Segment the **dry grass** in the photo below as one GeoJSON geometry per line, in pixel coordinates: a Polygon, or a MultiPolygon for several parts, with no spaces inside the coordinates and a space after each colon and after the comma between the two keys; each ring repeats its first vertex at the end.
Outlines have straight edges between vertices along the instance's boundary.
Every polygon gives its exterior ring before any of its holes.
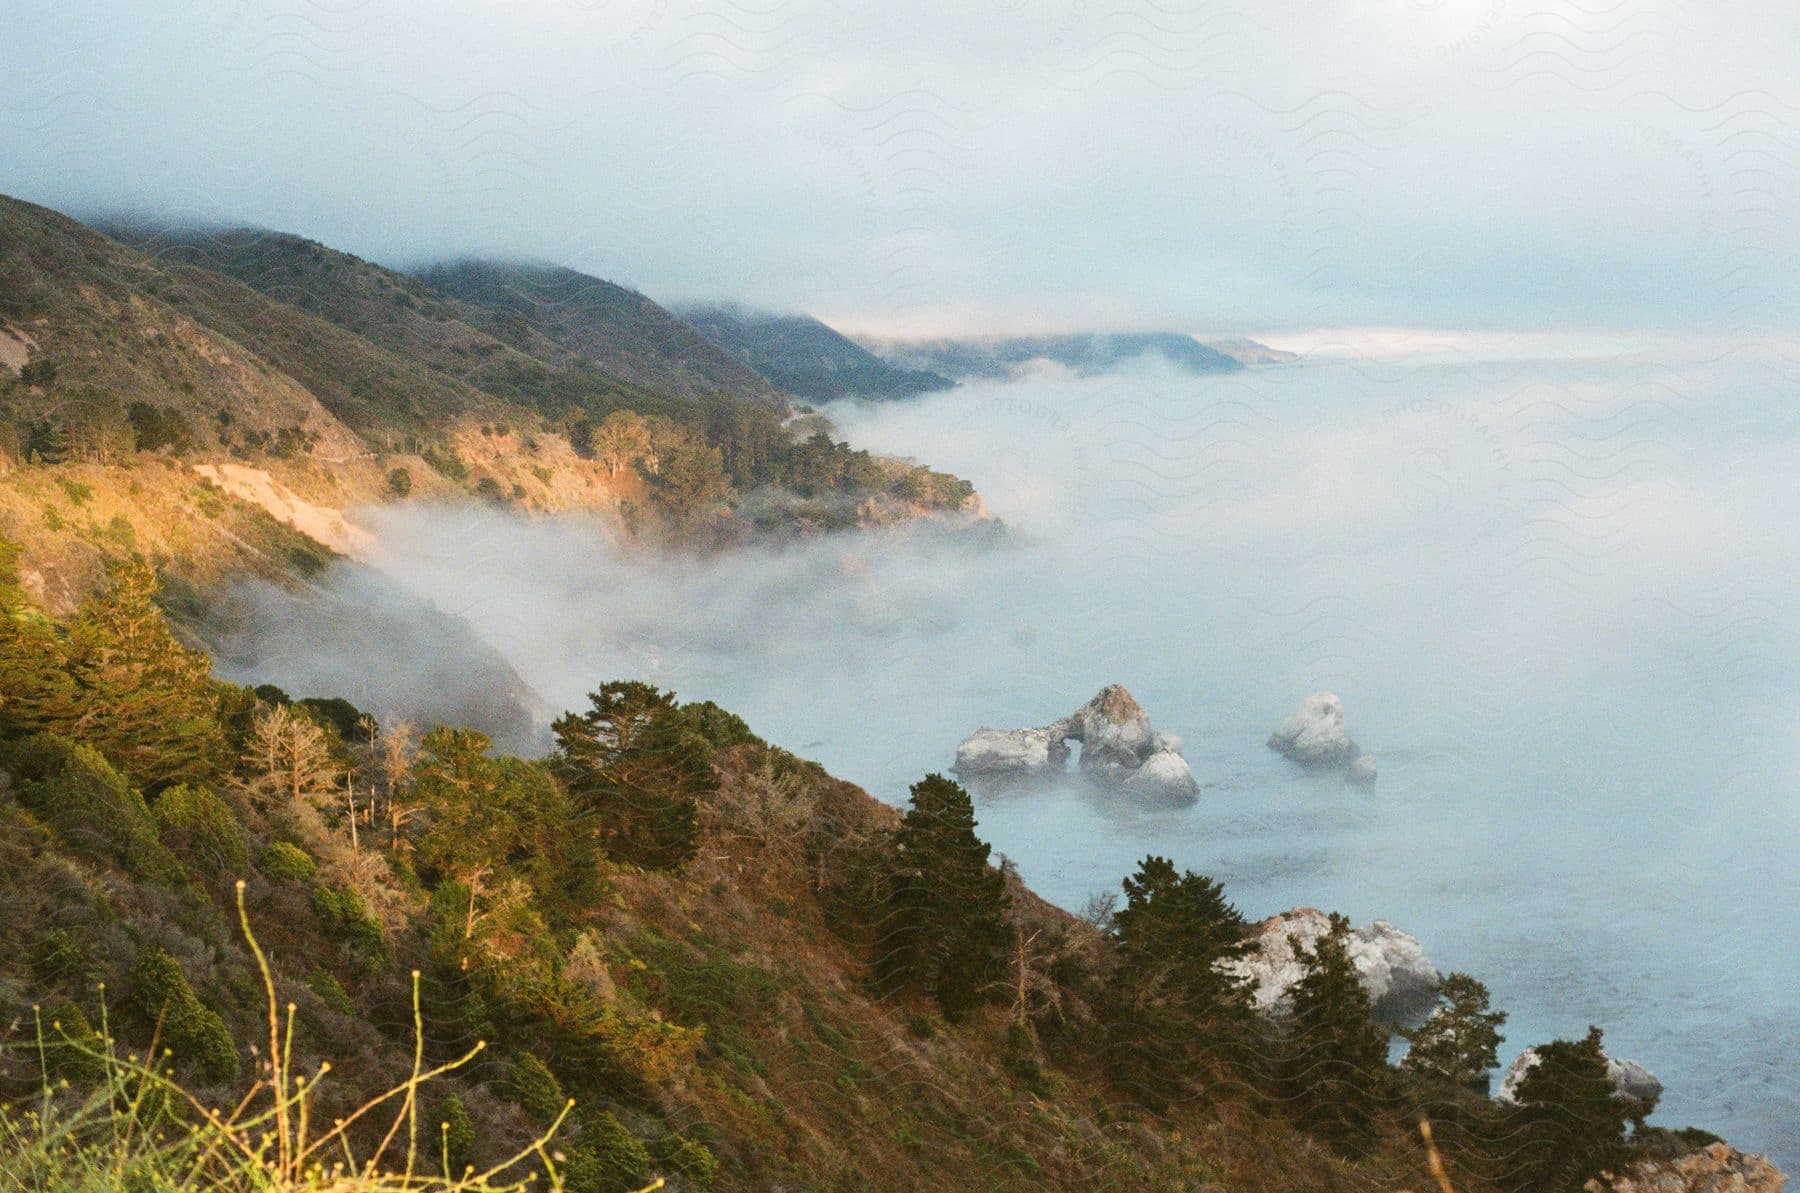
{"type": "MultiPolygon", "coordinates": [[[[313,1095],[331,1073],[328,1062],[309,1075],[291,1072],[295,1006],[280,1007],[267,960],[250,928],[241,881],[236,889],[240,925],[258,965],[267,997],[267,1057],[256,1079],[232,1107],[209,1106],[171,1079],[167,1054],[153,1041],[143,1057],[119,1054],[110,1035],[103,1005],[97,1046],[64,1033],[59,1023],[36,1024],[39,1067],[46,1073],[36,1106],[0,1108],[0,1190],[108,1191],[113,1190],[324,1190],[333,1193],[494,1193],[531,1188],[563,1189],[559,1158],[549,1145],[574,1102],[540,1135],[505,1160],[484,1170],[450,1171],[448,1124],[439,1124],[434,1147],[429,1126],[421,1122],[421,1089],[474,1059],[485,1047],[480,1042],[455,1061],[429,1069],[423,1066],[423,1029],[416,972],[413,985],[415,1045],[411,1070],[390,1088],[329,1125],[313,1121],[313,1095]],[[48,1049],[68,1049],[102,1074],[92,1095],[75,1102],[68,1082],[49,1079],[48,1049]],[[371,1137],[370,1127],[382,1128],[369,1155],[356,1156],[352,1139],[371,1137]]],[[[640,1193],[662,1187],[661,1178],[640,1193]]]]}

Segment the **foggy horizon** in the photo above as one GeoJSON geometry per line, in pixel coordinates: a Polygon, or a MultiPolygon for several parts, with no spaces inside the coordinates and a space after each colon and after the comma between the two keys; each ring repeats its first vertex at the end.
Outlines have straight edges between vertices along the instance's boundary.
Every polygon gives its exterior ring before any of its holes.
{"type": "Polygon", "coordinates": [[[1595,11],[1566,1],[1517,12],[1494,0],[1400,0],[1371,7],[1010,4],[893,10],[793,0],[767,8],[654,0],[504,6],[471,0],[420,11],[383,0],[343,7],[244,0],[129,13],[88,3],[24,9],[9,25],[15,66],[0,83],[0,191],[81,215],[118,214],[289,231],[391,266],[470,255],[549,261],[627,285],[670,305],[727,298],[860,331],[1167,329],[1232,334],[1339,327],[1704,330],[1741,335],[1784,325],[1800,308],[1781,263],[1800,248],[1800,228],[1782,215],[1796,188],[1797,109],[1780,94],[1800,61],[1800,13],[1775,3],[1687,10],[1644,0],[1595,11]]]}

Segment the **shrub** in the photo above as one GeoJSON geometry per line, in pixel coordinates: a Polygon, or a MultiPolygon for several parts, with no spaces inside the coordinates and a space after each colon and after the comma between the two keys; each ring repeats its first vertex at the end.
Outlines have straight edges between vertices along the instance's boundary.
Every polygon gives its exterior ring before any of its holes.
{"type": "Polygon", "coordinates": [[[397,467],[389,472],[386,482],[388,490],[394,497],[403,499],[409,495],[413,486],[413,479],[409,470],[404,467],[397,467]]]}
{"type": "Polygon", "coordinates": [[[230,808],[216,794],[204,787],[181,784],[161,792],[153,809],[163,843],[179,855],[212,871],[240,872],[248,866],[249,853],[244,831],[230,808]]]}
{"type": "Polygon", "coordinates": [[[67,1080],[73,1084],[85,1084],[97,1081],[104,1075],[104,1042],[79,1006],[65,999],[43,1008],[39,1015],[39,1028],[42,1040],[44,1077],[49,1080],[67,1080]]]}
{"type": "Polygon", "coordinates": [[[659,1140],[656,1146],[656,1159],[664,1174],[677,1177],[696,1187],[704,1189],[713,1187],[717,1180],[720,1168],[719,1162],[713,1152],[703,1144],[676,1133],[659,1140]]]}
{"type": "Polygon", "coordinates": [[[8,751],[7,761],[24,781],[19,801],[42,817],[74,850],[115,862],[140,879],[171,886],[182,884],[186,876],[179,862],[160,841],[156,821],[141,797],[96,750],[53,735],[41,734],[20,743],[8,751]]]}
{"type": "Polygon", "coordinates": [[[259,860],[259,867],[269,879],[280,882],[302,882],[311,880],[317,872],[316,862],[303,850],[289,842],[274,842],[263,851],[259,860]]]}
{"type": "Polygon", "coordinates": [[[58,369],[57,362],[48,358],[40,357],[29,361],[19,370],[18,379],[23,385],[47,388],[54,383],[58,369]]]}
{"type": "Polygon", "coordinates": [[[329,1008],[340,1014],[349,1015],[354,1013],[355,1007],[343,986],[333,974],[321,968],[315,968],[304,979],[307,986],[314,991],[329,1008]]]}
{"type": "Polygon", "coordinates": [[[136,1006],[149,1020],[161,1022],[162,1037],[177,1059],[192,1063],[208,1081],[226,1082],[237,1075],[241,1058],[222,1017],[201,1002],[175,958],[154,945],[141,951],[131,973],[136,1006]]]}
{"type": "Polygon", "coordinates": [[[564,1183],[568,1193],[608,1193],[639,1188],[645,1183],[651,1166],[651,1158],[643,1143],[626,1130],[610,1113],[603,1112],[587,1123],[580,1134],[577,1146],[569,1151],[564,1183]]]}
{"type": "Polygon", "coordinates": [[[445,477],[453,481],[464,481],[469,475],[468,467],[453,450],[439,451],[431,447],[425,447],[420,452],[420,457],[431,467],[445,477]]]}
{"type": "Polygon", "coordinates": [[[567,1096],[560,1082],[544,1063],[533,1053],[528,1051],[520,1054],[514,1061],[508,1075],[508,1091],[513,1100],[534,1120],[547,1123],[555,1120],[565,1107],[567,1096]]]}
{"type": "Polygon", "coordinates": [[[358,893],[348,888],[321,884],[313,888],[312,900],[315,910],[335,937],[343,941],[357,954],[367,959],[376,960],[384,958],[388,951],[381,925],[370,914],[358,893]]]}
{"type": "Polygon", "coordinates": [[[65,929],[55,928],[45,934],[34,951],[33,966],[37,974],[47,979],[63,978],[81,973],[88,967],[90,959],[86,950],[65,929]]]}
{"type": "Polygon", "coordinates": [[[136,545],[135,525],[124,514],[115,514],[108,522],[104,530],[105,536],[118,546],[131,551],[136,545]]]}
{"type": "Polygon", "coordinates": [[[438,1145],[435,1158],[447,1177],[459,1176],[472,1166],[475,1143],[475,1130],[467,1109],[459,1097],[451,1095],[438,1104],[431,1120],[436,1126],[438,1134],[438,1145]]]}
{"type": "Polygon", "coordinates": [[[127,417],[133,429],[137,451],[154,452],[167,448],[177,454],[191,449],[193,439],[191,426],[181,413],[171,408],[143,402],[134,402],[127,408],[127,417]]]}

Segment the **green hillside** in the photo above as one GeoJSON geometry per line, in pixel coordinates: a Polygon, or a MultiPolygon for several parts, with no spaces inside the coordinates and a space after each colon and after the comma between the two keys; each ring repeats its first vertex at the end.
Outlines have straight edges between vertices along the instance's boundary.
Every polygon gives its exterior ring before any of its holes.
{"type": "Polygon", "coordinates": [[[1463,1191],[1571,1189],[1602,1164],[1687,1143],[1627,1127],[1597,1052],[1571,1041],[1509,1111],[1426,1071],[1390,1069],[1362,987],[1335,935],[1311,957],[1289,1019],[1263,1020],[1213,965],[1239,948],[1246,926],[1213,883],[1147,858],[1116,912],[1080,921],[1041,902],[990,861],[962,789],[936,776],[921,779],[904,816],[757,737],[731,713],[629,682],[599,685],[589,706],[556,722],[557,750],[539,762],[493,755],[477,732],[376,725],[347,704],[217,684],[156,616],[150,570],[124,564],[71,618],[50,622],[23,606],[10,574],[0,575],[0,885],[11,927],[0,941],[0,1177],[12,1187],[268,1188],[316,1163],[319,1187],[401,1187],[395,1178],[331,1176],[330,1165],[398,1170],[411,1140],[425,1172],[498,1169],[480,1187],[526,1178],[577,1192],[639,1189],[661,1176],[672,1189],[1422,1189],[1433,1178],[1417,1120],[1428,1115],[1449,1177],[1463,1191]],[[157,1046],[154,1073],[132,1064],[157,1046]]]}
{"type": "Polygon", "coordinates": [[[502,340],[532,354],[564,363],[580,359],[644,387],[687,398],[723,391],[780,406],[781,396],[760,373],[714,345],[687,323],[636,291],[564,268],[472,260],[438,265],[420,271],[420,277],[432,288],[475,309],[468,317],[502,340]],[[556,347],[546,352],[544,341],[556,347]]]}

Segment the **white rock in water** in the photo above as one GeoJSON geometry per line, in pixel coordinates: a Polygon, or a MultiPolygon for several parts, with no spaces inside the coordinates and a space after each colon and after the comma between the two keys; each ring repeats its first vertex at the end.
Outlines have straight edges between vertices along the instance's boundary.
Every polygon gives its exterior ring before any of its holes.
{"type": "Polygon", "coordinates": [[[957,748],[955,770],[965,776],[993,776],[1000,775],[1025,777],[1062,770],[1069,752],[1060,740],[1053,740],[1049,730],[1038,728],[999,730],[983,727],[963,741],[957,748]]]}
{"type": "Polygon", "coordinates": [[[1298,709],[1270,735],[1267,745],[1300,765],[1315,769],[1350,768],[1351,777],[1364,783],[1374,779],[1374,764],[1372,760],[1360,772],[1355,767],[1363,753],[1345,730],[1341,701],[1334,693],[1318,692],[1306,697],[1298,709]]]}
{"type": "Polygon", "coordinates": [[[1136,768],[1151,751],[1155,735],[1146,712],[1125,687],[1115,684],[1104,688],[1082,707],[1058,723],[1067,738],[1082,743],[1081,765],[1085,770],[1109,765],[1136,768]]]}
{"type": "Polygon", "coordinates": [[[1376,761],[1373,755],[1361,754],[1351,763],[1348,773],[1351,780],[1362,785],[1372,785],[1376,780],[1378,773],[1376,761]]]}
{"type": "MultiPolygon", "coordinates": [[[[1442,978],[1415,938],[1382,920],[1352,930],[1345,945],[1379,1020],[1405,1022],[1428,1009],[1442,978]]],[[[1309,953],[1330,930],[1330,916],[1312,907],[1287,911],[1260,924],[1255,931],[1255,947],[1247,956],[1221,965],[1226,972],[1238,974],[1250,982],[1253,1007],[1266,1012],[1282,1013],[1291,990],[1304,974],[1305,965],[1294,944],[1309,953]]]]}
{"type": "MultiPolygon", "coordinates": [[[[1648,1102],[1660,1096],[1664,1088],[1657,1078],[1636,1061],[1614,1058],[1608,1055],[1606,1059],[1607,1075],[1613,1081],[1615,1098],[1638,1102],[1648,1102]]],[[[1508,1104],[1518,1104],[1518,1090],[1525,1077],[1540,1059],[1538,1046],[1525,1048],[1506,1070],[1494,1095],[1494,1100],[1508,1104]]]]}
{"type": "Polygon", "coordinates": [[[1404,1022],[1425,1013],[1432,1007],[1442,977],[1415,937],[1381,919],[1352,932],[1350,951],[1373,1001],[1378,1017],[1404,1022]]]}
{"type": "Polygon", "coordinates": [[[1144,710],[1126,688],[1117,684],[1105,687],[1078,710],[1044,727],[1001,730],[983,727],[958,745],[954,770],[963,779],[997,786],[1063,773],[1070,751],[1067,742],[1081,743],[1080,769],[1093,781],[1118,785],[1133,793],[1159,798],[1193,798],[1199,788],[1186,761],[1179,755],[1180,739],[1155,732],[1144,710]]]}
{"type": "Polygon", "coordinates": [[[1198,793],[1198,785],[1187,762],[1177,753],[1171,750],[1159,750],[1151,755],[1125,779],[1124,786],[1129,791],[1156,798],[1192,798],[1198,793]]]}

